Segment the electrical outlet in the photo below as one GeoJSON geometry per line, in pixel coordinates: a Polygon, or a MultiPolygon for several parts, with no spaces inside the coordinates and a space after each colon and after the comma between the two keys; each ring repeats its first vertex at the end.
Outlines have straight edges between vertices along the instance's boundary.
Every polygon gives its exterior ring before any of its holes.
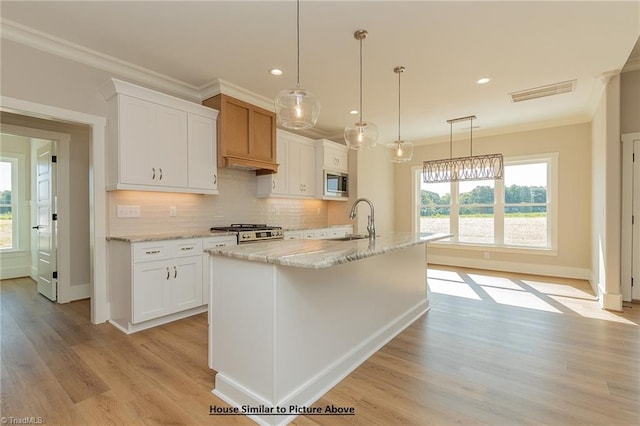
{"type": "Polygon", "coordinates": [[[176,217],[177,215],[177,207],[175,206],[170,206],[169,209],[169,216],[172,217],[176,217]]]}
{"type": "Polygon", "coordinates": [[[141,215],[141,211],[140,206],[136,206],[118,205],[117,208],[117,217],[121,218],[125,218],[140,217],[141,215]]]}

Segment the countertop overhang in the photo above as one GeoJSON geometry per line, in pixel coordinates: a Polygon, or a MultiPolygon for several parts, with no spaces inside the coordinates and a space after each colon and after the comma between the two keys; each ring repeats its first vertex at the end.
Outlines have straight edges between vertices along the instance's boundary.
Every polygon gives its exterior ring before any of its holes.
{"type": "Polygon", "coordinates": [[[448,238],[452,234],[432,233],[402,233],[396,232],[379,236],[372,242],[368,239],[363,239],[346,241],[324,240],[284,240],[253,243],[215,248],[204,250],[212,255],[228,257],[277,265],[314,269],[320,269],[350,262],[433,241],[448,238]]]}

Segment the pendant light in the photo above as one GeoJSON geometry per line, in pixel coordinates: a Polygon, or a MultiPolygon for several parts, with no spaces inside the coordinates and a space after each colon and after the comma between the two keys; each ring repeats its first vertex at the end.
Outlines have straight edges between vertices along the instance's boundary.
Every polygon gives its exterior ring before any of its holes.
{"type": "Polygon", "coordinates": [[[297,0],[297,81],[295,89],[285,89],[279,92],[275,100],[275,110],[278,124],[284,128],[293,129],[305,129],[314,127],[318,119],[320,111],[320,105],[317,99],[308,91],[300,86],[300,1],[297,0]]]}
{"type": "Polygon", "coordinates": [[[378,131],[377,126],[373,123],[364,121],[362,117],[362,64],[362,41],[368,36],[368,32],[362,29],[354,32],[354,38],[360,41],[360,96],[359,119],[355,124],[346,127],[344,131],[344,136],[346,144],[350,149],[358,150],[375,146],[378,135],[378,131]]]}
{"type": "Polygon", "coordinates": [[[486,180],[498,180],[503,178],[504,168],[504,164],[503,153],[493,154],[473,155],[473,121],[477,117],[474,115],[462,117],[446,120],[450,125],[450,157],[446,159],[423,161],[423,183],[430,183],[453,182],[465,181],[486,180]],[[453,124],[465,121],[470,121],[470,156],[452,158],[452,140],[453,124]]]}
{"type": "Polygon", "coordinates": [[[398,74],[398,136],[397,140],[386,145],[386,150],[389,160],[396,163],[402,163],[411,160],[413,153],[413,144],[410,142],[404,142],[401,138],[401,131],[400,133],[401,125],[401,90],[400,75],[407,69],[403,66],[398,66],[394,68],[394,72],[398,74]]]}

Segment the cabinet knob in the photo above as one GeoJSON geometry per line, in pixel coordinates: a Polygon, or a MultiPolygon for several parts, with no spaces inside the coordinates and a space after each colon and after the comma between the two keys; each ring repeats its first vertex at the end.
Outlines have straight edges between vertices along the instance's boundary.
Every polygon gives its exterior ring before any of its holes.
{"type": "Polygon", "coordinates": [[[159,174],[160,172],[159,180],[162,180],[163,174],[162,168],[159,168],[159,174]]]}
{"type": "Polygon", "coordinates": [[[174,272],[174,279],[177,278],[177,267],[175,266],[173,266],[174,272]]]}
{"type": "Polygon", "coordinates": [[[272,189],[275,189],[276,188],[276,184],[275,180],[272,180],[272,189]]]}
{"type": "Polygon", "coordinates": [[[214,174],[213,177],[213,183],[216,184],[217,184],[217,174],[214,174]]]}
{"type": "Polygon", "coordinates": [[[155,180],[156,176],[156,172],[155,168],[152,168],[152,180],[155,180]]]}
{"type": "Polygon", "coordinates": [[[167,273],[166,281],[167,280],[169,280],[170,276],[170,271],[169,267],[166,267],[167,273]]]}

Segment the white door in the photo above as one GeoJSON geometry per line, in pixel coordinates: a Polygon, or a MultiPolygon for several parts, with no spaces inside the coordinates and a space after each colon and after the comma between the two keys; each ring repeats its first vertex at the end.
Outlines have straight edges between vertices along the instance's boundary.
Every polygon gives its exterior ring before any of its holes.
{"type": "Polygon", "coordinates": [[[38,234],[37,243],[37,288],[39,292],[52,301],[57,301],[57,271],[56,252],[57,248],[56,229],[56,221],[52,219],[56,211],[55,207],[56,173],[55,166],[53,162],[53,155],[55,155],[55,142],[50,141],[37,149],[36,180],[36,194],[37,224],[34,228],[38,234]]]}
{"type": "Polygon", "coordinates": [[[634,140],[634,156],[636,159],[633,163],[633,197],[633,216],[634,218],[632,236],[633,241],[632,250],[632,277],[633,281],[632,294],[632,299],[640,300],[640,140],[634,140]]]}

